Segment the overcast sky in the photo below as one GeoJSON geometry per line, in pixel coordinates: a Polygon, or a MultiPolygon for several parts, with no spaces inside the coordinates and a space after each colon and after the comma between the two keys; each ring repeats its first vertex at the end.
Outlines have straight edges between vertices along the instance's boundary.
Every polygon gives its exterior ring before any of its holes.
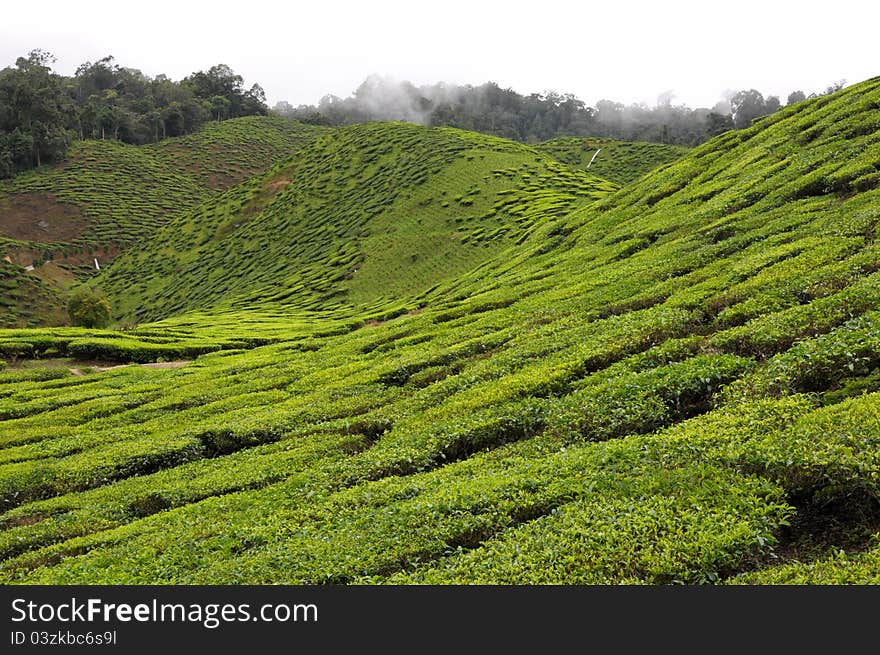
{"type": "Polygon", "coordinates": [[[79,64],[112,54],[120,65],[139,69],[151,77],[163,73],[176,80],[217,63],[226,63],[245,78],[246,84],[261,83],[270,102],[315,103],[326,93],[347,97],[370,73],[424,84],[441,81],[476,85],[490,80],[525,94],[550,90],[573,93],[591,105],[601,98],[653,104],[662,92],[673,91],[675,105],[712,106],[727,89],[753,88],[785,99],[790,90],[819,91],[842,78],[851,84],[880,74],[878,43],[880,4],[874,0],[845,0],[786,2],[739,0],[724,2],[680,0],[590,2],[443,0],[424,2],[313,0],[305,2],[151,0],[134,3],[98,0],[45,0],[39,3],[4,2],[0,14],[0,67],[13,64],[16,58],[37,47],[57,56],[56,71],[71,75],[79,64]]]}

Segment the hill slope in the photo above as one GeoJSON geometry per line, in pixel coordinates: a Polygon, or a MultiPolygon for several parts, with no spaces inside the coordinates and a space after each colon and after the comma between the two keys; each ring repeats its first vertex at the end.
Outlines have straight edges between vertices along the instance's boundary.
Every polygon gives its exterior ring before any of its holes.
{"type": "Polygon", "coordinates": [[[688,152],[688,148],[660,143],[621,141],[614,139],[588,138],[573,136],[566,136],[536,144],[534,148],[549,155],[565,164],[583,170],[621,185],[633,182],[658,167],[678,159],[688,152]]]}
{"type": "Polygon", "coordinates": [[[581,169],[619,184],[624,185],[632,182],[659,166],[678,159],[688,152],[688,148],[680,146],[643,142],[628,142],[603,138],[561,137],[534,145],[535,149],[543,152],[568,165],[581,169]]]}
{"type": "MultiPolygon", "coordinates": [[[[128,367],[76,376],[61,367],[0,372],[1,579],[11,583],[448,583],[560,583],[877,582],[880,487],[880,263],[880,78],[786,109],[745,131],[726,133],[630,186],[559,217],[419,298],[404,301],[405,315],[367,322],[371,310],[294,325],[282,308],[203,310],[152,326],[156,339],[211,331],[219,319],[243,335],[271,329],[277,343],[203,355],[187,366],[168,370],[128,367]]],[[[15,336],[74,353],[87,339],[74,330],[15,336]]]]}
{"type": "Polygon", "coordinates": [[[143,243],[173,216],[289,156],[295,149],[324,130],[279,118],[249,117],[208,125],[199,133],[140,147],[109,141],[76,142],[67,161],[57,166],[31,171],[0,184],[0,253],[11,265],[1,278],[15,296],[30,297],[28,289],[43,288],[48,301],[34,305],[16,301],[0,321],[0,325],[11,326],[64,320],[62,293],[75,279],[84,279],[96,272],[94,259],[104,266],[131,244],[143,243]],[[33,265],[35,269],[29,273],[21,269],[33,265]]]}
{"type": "Polygon", "coordinates": [[[288,306],[304,310],[350,314],[355,305],[386,307],[415,296],[487,260],[550,221],[617,188],[606,181],[568,169],[526,147],[504,140],[451,129],[427,129],[403,123],[361,125],[335,130],[309,145],[288,161],[175,219],[145,247],[123,256],[101,280],[124,318],[155,319],[192,309],[288,306]]]}

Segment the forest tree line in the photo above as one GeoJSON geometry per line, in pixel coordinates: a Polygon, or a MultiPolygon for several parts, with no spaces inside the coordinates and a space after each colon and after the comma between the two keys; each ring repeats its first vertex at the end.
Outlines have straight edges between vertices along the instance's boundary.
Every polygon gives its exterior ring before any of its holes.
{"type": "Polygon", "coordinates": [[[208,121],[268,113],[264,91],[257,83],[245,90],[243,79],[223,63],[194,73],[180,81],[173,81],[163,74],[150,78],[138,70],[117,65],[112,56],[80,65],[72,77],[61,76],[52,70],[53,56],[41,50],[34,50],[0,72],[0,178],[12,176],[17,172],[63,159],[72,141],[78,139],[113,139],[136,145],[155,142],[164,138],[192,133],[208,121]]]}
{"type": "MultiPolygon", "coordinates": [[[[712,108],[693,108],[673,104],[671,94],[659,99],[653,108],[643,104],[627,104],[601,99],[593,108],[571,94],[548,93],[524,95],[490,82],[479,86],[438,84],[418,87],[408,82],[399,82],[372,75],[347,99],[327,94],[317,105],[302,105],[295,107],[284,101],[277,103],[273,109],[276,113],[310,123],[329,125],[343,125],[380,120],[401,120],[432,126],[448,126],[486,133],[528,143],[541,142],[560,136],[590,136],[694,146],[726,130],[748,127],[756,118],[773,113],[782,106],[777,96],[765,96],[755,89],[732,92],[712,108]]],[[[803,91],[794,91],[787,97],[787,105],[808,98],[803,91]]],[[[821,95],[841,89],[845,82],[837,82],[826,89],[821,95]]]]}
{"type": "MultiPolygon", "coordinates": [[[[71,78],[52,71],[53,55],[36,49],[0,72],[0,179],[42,164],[60,162],[75,139],[112,139],[139,145],[194,132],[208,121],[269,113],[264,91],[258,83],[246,90],[242,77],[222,63],[174,82],[163,74],[152,78],[135,69],[117,65],[112,56],[80,65],[71,78]]],[[[401,120],[432,126],[448,126],[490,134],[528,143],[544,141],[560,136],[590,136],[694,146],[726,130],[742,128],[782,107],[779,98],[751,89],[732,93],[712,108],[693,108],[672,104],[672,96],[662,97],[654,107],[601,100],[593,108],[571,94],[548,93],[523,95],[492,82],[477,86],[440,84],[420,86],[371,75],[348,99],[327,94],[317,105],[293,106],[283,101],[276,104],[273,113],[309,123],[335,126],[382,120],[401,120]]],[[[787,97],[787,105],[817,95],[794,91],[787,97]]],[[[818,96],[838,90],[844,83],[838,81],[818,96]]]]}

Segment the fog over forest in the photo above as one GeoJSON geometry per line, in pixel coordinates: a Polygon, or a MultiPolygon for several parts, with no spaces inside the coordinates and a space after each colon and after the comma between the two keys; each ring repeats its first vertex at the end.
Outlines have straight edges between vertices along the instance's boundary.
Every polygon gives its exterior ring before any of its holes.
{"type": "MultiPolygon", "coordinates": [[[[0,179],[43,164],[61,161],[74,140],[109,139],[140,145],[196,132],[204,123],[272,112],[310,124],[337,126],[376,121],[403,121],[430,126],[449,126],[493,135],[533,144],[562,136],[589,136],[693,146],[727,130],[749,127],[753,120],[776,111],[781,105],[780,98],[764,95],[756,89],[730,91],[711,108],[692,108],[674,103],[674,93],[662,93],[654,106],[599,100],[593,108],[574,95],[550,91],[525,95],[490,81],[478,86],[441,83],[419,86],[377,75],[369,76],[348,98],[325,95],[317,105],[292,106],[282,100],[270,111],[263,88],[258,82],[246,87],[243,77],[223,62],[175,81],[162,74],[153,77],[117,62],[112,55],[80,65],[73,76],[63,76],[54,71],[55,56],[37,48],[0,71],[0,179]]],[[[788,105],[816,95],[797,90],[788,95],[788,105]]],[[[843,87],[843,80],[825,88],[825,94],[843,87]]]]}
{"type": "MultiPolygon", "coordinates": [[[[748,127],[755,119],[775,111],[783,105],[777,96],[765,96],[757,89],[729,90],[712,108],[692,108],[675,103],[674,92],[662,93],[653,107],[643,104],[625,104],[605,99],[598,101],[594,108],[573,95],[550,92],[523,95],[490,82],[478,86],[441,83],[420,86],[373,74],[368,78],[347,98],[330,95],[324,96],[317,105],[300,105],[295,107],[284,101],[275,104],[274,112],[315,124],[342,125],[373,121],[397,120],[432,126],[449,126],[488,133],[525,142],[537,142],[560,136],[585,135],[693,146],[727,129],[748,127]]],[[[820,94],[794,90],[786,99],[786,105],[842,88],[844,81],[831,84],[820,94]]]]}

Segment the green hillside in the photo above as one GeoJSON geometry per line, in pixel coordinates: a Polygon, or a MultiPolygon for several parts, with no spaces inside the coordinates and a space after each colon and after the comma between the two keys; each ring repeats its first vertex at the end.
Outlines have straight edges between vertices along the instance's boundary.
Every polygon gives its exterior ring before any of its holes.
{"type": "Polygon", "coordinates": [[[613,139],[574,137],[559,137],[533,146],[538,150],[543,152],[566,164],[591,173],[622,185],[631,183],[657,167],[682,157],[690,149],[680,146],[643,142],[627,142],[613,139]]]}
{"type": "Polygon", "coordinates": [[[285,163],[173,219],[150,243],[123,256],[100,281],[123,319],[157,319],[191,309],[282,306],[349,316],[357,306],[389,307],[412,298],[497,255],[551,220],[616,189],[616,185],[562,166],[528,148],[505,140],[446,128],[426,129],[403,123],[380,123],[341,128],[310,144],[285,163]]]}
{"type": "Polygon", "coordinates": [[[44,324],[65,319],[62,299],[66,288],[75,281],[87,278],[96,272],[95,259],[104,267],[131,244],[142,244],[174,216],[290,156],[294,149],[321,133],[322,129],[279,118],[247,117],[208,125],[196,134],[139,147],[112,141],[85,141],[74,144],[68,160],[58,166],[31,171],[0,183],[0,256],[13,266],[0,271],[0,282],[11,290],[7,300],[9,312],[0,318],[0,325],[7,327],[44,324]],[[42,288],[47,301],[33,305],[15,300],[19,296],[28,297],[32,288],[42,288]],[[33,265],[31,273],[23,268],[33,265]]]}
{"type": "MultiPolygon", "coordinates": [[[[649,583],[878,582],[880,518],[880,182],[880,77],[785,109],[745,130],[726,133],[614,193],[522,147],[459,132],[398,125],[358,127],[328,135],[305,153],[193,210],[185,231],[162,252],[174,270],[148,269],[157,257],[125,256],[106,273],[117,294],[126,274],[149,314],[168,318],[121,333],[67,329],[0,331],[0,353],[142,361],[187,357],[195,360],[177,368],[130,366],[99,371],[94,362],[17,365],[0,372],[0,580],[7,583],[649,583]],[[451,217],[462,238],[509,226],[482,257],[465,253],[427,288],[431,268],[393,269],[411,253],[421,201],[429,240],[451,217]],[[291,258],[275,289],[264,269],[274,256],[291,258]],[[366,283],[334,276],[352,266],[367,271],[366,283]],[[504,187],[491,171],[512,169],[504,187]]],[[[417,254],[443,262],[452,257],[432,240],[417,254]]]]}

